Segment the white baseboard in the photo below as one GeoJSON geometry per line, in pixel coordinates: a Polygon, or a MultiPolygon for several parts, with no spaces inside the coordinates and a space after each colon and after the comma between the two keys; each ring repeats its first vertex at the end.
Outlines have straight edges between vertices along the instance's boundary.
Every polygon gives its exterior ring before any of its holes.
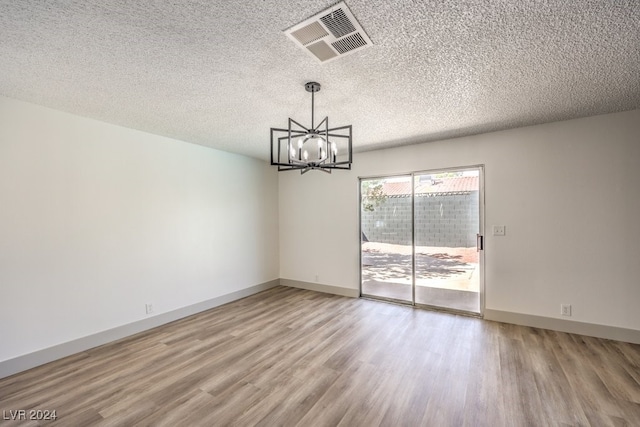
{"type": "Polygon", "coordinates": [[[174,321],[254,294],[271,288],[280,284],[280,279],[270,281],[224,295],[205,301],[147,318],[81,338],[0,362],[0,379],[83,351],[163,325],[174,321]]]}
{"type": "Polygon", "coordinates": [[[484,319],[500,322],[552,330],[589,336],[626,342],[640,344],[640,330],[636,330],[618,327],[573,321],[569,320],[502,311],[498,310],[485,309],[484,314],[484,319]]]}
{"type": "MultiPolygon", "coordinates": [[[[135,322],[24,355],[0,362],[0,379],[95,347],[115,341],[212,308],[243,298],[279,285],[357,298],[360,290],[287,279],[276,279],[195,304],[151,317],[135,322]]],[[[640,331],[612,326],[602,325],[489,309],[484,310],[484,319],[494,321],[552,330],[626,342],[640,344],[640,331]]]]}
{"type": "MultiPolygon", "coordinates": [[[[484,320],[494,321],[551,330],[626,342],[640,344],[640,330],[629,329],[618,327],[580,322],[562,319],[495,310],[489,309],[485,309],[483,315],[484,320]]],[[[359,297],[359,290],[334,286],[288,279],[280,279],[280,285],[355,298],[359,297]]]]}
{"type": "Polygon", "coordinates": [[[280,285],[326,293],[356,298],[360,297],[360,293],[358,289],[345,288],[336,286],[320,284],[288,279],[280,279],[280,285]]]}

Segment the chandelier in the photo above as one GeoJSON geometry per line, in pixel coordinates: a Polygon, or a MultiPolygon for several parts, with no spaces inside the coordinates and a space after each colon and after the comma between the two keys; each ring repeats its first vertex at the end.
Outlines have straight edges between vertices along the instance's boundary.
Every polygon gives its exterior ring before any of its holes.
{"type": "Polygon", "coordinates": [[[314,125],[314,94],[320,90],[321,86],[318,82],[307,82],[305,86],[306,91],[311,93],[311,127],[307,128],[291,118],[288,119],[288,129],[271,128],[271,165],[278,165],[278,171],[300,170],[302,175],[310,170],[321,170],[330,174],[333,169],[350,170],[352,161],[352,125],[333,128],[329,129],[328,117],[324,118],[318,125],[314,125]]]}

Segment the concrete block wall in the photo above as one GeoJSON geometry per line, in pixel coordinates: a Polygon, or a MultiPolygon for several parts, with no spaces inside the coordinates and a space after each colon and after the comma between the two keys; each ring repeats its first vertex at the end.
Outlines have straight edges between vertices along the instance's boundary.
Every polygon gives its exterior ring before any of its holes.
{"type": "MultiPolygon", "coordinates": [[[[479,229],[479,208],[478,191],[465,194],[441,195],[417,195],[415,201],[415,220],[416,246],[467,247],[472,247],[476,245],[476,234],[479,229]]],[[[372,212],[362,211],[362,230],[368,240],[374,242],[408,245],[412,243],[411,199],[409,195],[388,198],[372,212]]]]}

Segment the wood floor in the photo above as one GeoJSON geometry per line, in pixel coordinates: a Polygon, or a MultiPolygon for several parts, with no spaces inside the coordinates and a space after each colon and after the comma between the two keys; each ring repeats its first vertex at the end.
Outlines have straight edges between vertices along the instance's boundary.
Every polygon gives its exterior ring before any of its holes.
{"type": "Polygon", "coordinates": [[[39,425],[34,421],[10,421],[10,411],[36,409],[56,411],[57,420],[41,424],[73,426],[105,425],[202,426],[232,425],[335,426],[575,426],[640,426],[640,345],[630,344],[505,324],[367,300],[348,298],[283,287],[277,287],[248,298],[0,380],[0,425],[39,425]]]}

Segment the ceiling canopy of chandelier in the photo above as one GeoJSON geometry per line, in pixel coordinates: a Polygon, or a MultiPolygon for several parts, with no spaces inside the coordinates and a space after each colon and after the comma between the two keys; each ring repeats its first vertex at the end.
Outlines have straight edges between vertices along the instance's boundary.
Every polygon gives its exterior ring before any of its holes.
{"type": "Polygon", "coordinates": [[[330,174],[333,169],[351,169],[352,157],[352,125],[329,128],[328,117],[324,118],[318,125],[314,125],[314,94],[320,90],[321,86],[318,82],[309,82],[305,84],[305,90],[311,93],[311,127],[307,128],[291,118],[288,119],[288,128],[271,128],[271,165],[277,165],[279,171],[298,170],[303,174],[311,170],[321,170],[330,174]]]}

